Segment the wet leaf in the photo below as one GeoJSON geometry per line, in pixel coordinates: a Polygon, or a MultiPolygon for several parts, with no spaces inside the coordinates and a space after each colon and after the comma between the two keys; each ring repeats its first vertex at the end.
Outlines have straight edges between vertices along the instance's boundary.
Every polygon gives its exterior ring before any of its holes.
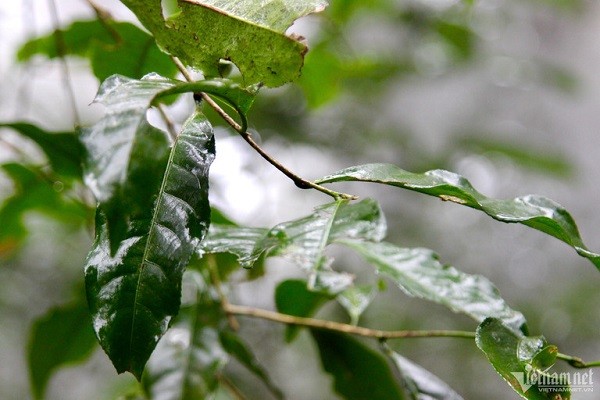
{"type": "Polygon", "coordinates": [[[192,0],[184,0],[179,2],[180,11],[165,19],[159,0],[121,0],[125,5],[131,9],[142,23],[154,36],[159,46],[169,53],[180,58],[184,63],[199,69],[208,77],[219,76],[219,60],[223,59],[231,61],[237,66],[243,76],[246,85],[253,85],[260,82],[272,88],[296,79],[299,75],[307,49],[305,45],[294,38],[285,35],[285,30],[299,17],[322,10],[327,3],[321,0],[292,0],[259,2],[247,1],[230,2],[215,0],[208,1],[192,0]]]}
{"type": "MultiPolygon", "coordinates": [[[[61,34],[64,41],[64,46],[63,50],[65,55],[75,55],[89,59],[94,74],[101,82],[113,74],[119,74],[133,78],[139,78],[151,72],[170,77],[174,77],[177,71],[176,67],[167,55],[158,48],[152,36],[130,23],[105,20],[77,21],[62,30],[61,34]]],[[[25,43],[20,49],[17,56],[19,61],[26,61],[38,54],[42,54],[51,59],[61,57],[57,50],[55,32],[51,34],[33,39],[25,43]]]]}
{"type": "Polygon", "coordinates": [[[344,181],[356,181],[380,183],[399,187],[423,193],[482,211],[496,220],[508,223],[520,223],[550,235],[572,246],[578,254],[589,259],[600,270],[600,254],[589,251],[583,242],[579,234],[578,229],[572,217],[561,205],[550,199],[536,195],[529,195],[509,200],[501,200],[489,198],[475,190],[467,179],[457,174],[443,170],[433,170],[421,174],[408,172],[390,164],[369,164],[348,168],[323,178],[317,182],[326,183],[344,181]]]}
{"type": "MultiPolygon", "coordinates": [[[[102,346],[119,372],[131,371],[139,380],[145,364],[161,336],[165,333],[172,317],[177,314],[180,303],[182,273],[211,222],[208,201],[208,170],[214,158],[214,140],[211,126],[201,112],[196,112],[184,125],[170,151],[165,140],[152,140],[152,135],[157,135],[156,130],[145,123],[144,139],[134,143],[125,183],[127,197],[120,197],[119,211],[127,216],[128,224],[124,239],[119,242],[115,254],[111,252],[105,212],[101,207],[97,213],[96,240],[86,262],[85,273],[89,306],[92,312],[95,330],[102,346]]],[[[95,164],[101,174],[115,174],[101,169],[108,164],[95,164]]],[[[119,152],[109,159],[122,164],[117,155],[128,157],[119,152]]],[[[101,160],[103,155],[98,147],[91,147],[101,160]]],[[[100,140],[93,142],[100,146],[111,147],[100,140]]],[[[102,178],[101,184],[109,184],[111,179],[102,178]]],[[[88,135],[88,148],[93,137],[88,135]]],[[[99,132],[100,139],[106,136],[99,132]]]]}
{"type": "Polygon", "coordinates": [[[93,330],[89,313],[84,301],[82,301],[52,309],[34,322],[31,330],[27,354],[30,378],[34,399],[43,399],[46,387],[53,373],[59,368],[83,362],[88,358],[96,347],[97,343],[93,330]]]}
{"type": "Polygon", "coordinates": [[[283,399],[284,396],[280,389],[273,383],[264,367],[260,364],[258,360],[240,336],[228,330],[223,330],[220,334],[221,344],[226,351],[240,362],[244,366],[258,377],[267,387],[277,399],[283,399]]]}
{"type": "Polygon", "coordinates": [[[461,396],[457,393],[446,383],[438,377],[422,367],[403,357],[389,348],[388,346],[384,345],[384,351],[399,370],[405,383],[405,388],[409,395],[408,397],[414,400],[463,400],[461,396]]]}
{"type": "Polygon", "coordinates": [[[397,400],[406,398],[397,380],[383,356],[350,336],[339,332],[312,329],[311,333],[317,345],[323,367],[333,377],[335,392],[349,400],[397,400]]]}
{"type": "Polygon", "coordinates": [[[351,285],[353,279],[351,275],[334,271],[330,265],[331,259],[324,255],[325,247],[337,239],[348,238],[358,238],[366,240],[381,240],[385,234],[386,222],[377,203],[369,199],[354,203],[343,201],[326,204],[315,209],[314,213],[306,217],[280,224],[267,231],[255,228],[213,227],[202,246],[207,253],[228,251],[238,255],[241,266],[250,267],[261,255],[272,256],[283,256],[292,260],[309,274],[309,289],[331,294],[339,293],[351,285]]]}
{"type": "Polygon", "coordinates": [[[500,296],[499,292],[492,283],[482,276],[465,274],[452,267],[441,264],[438,260],[438,256],[430,250],[421,248],[401,248],[385,242],[377,243],[344,240],[338,242],[355,250],[376,268],[378,274],[388,277],[402,289],[408,295],[426,299],[446,306],[456,312],[465,313],[480,322],[489,317],[499,318],[515,332],[519,332],[525,328],[525,317],[519,312],[512,310],[500,296]]]}
{"type": "MultiPolygon", "coordinates": [[[[307,290],[307,283],[302,280],[287,280],[280,283],[275,290],[275,303],[277,310],[281,313],[299,317],[312,317],[316,311],[328,301],[331,300],[331,296],[327,296],[323,294],[307,290]]],[[[285,332],[285,339],[288,343],[294,340],[297,336],[300,330],[300,326],[288,325],[285,332]]]]}
{"type": "Polygon", "coordinates": [[[225,318],[222,312],[219,300],[198,272],[187,272],[185,280],[195,293],[195,299],[182,309],[177,321],[161,339],[148,363],[142,382],[145,391],[151,399],[176,400],[192,400],[210,398],[216,391],[218,387],[218,375],[227,363],[229,358],[219,339],[219,330],[221,323],[225,318]]]}
{"type": "Polygon", "coordinates": [[[338,302],[346,311],[350,317],[352,325],[357,325],[360,317],[365,310],[376,296],[376,292],[374,287],[370,285],[363,285],[361,286],[352,286],[340,293],[336,298],[338,302]]]}
{"type": "MultiPolygon", "coordinates": [[[[167,79],[154,74],[145,77],[141,80],[134,80],[118,75],[112,76],[103,83],[95,101],[106,105],[106,112],[103,118],[93,126],[83,130],[81,138],[87,152],[85,182],[92,191],[105,215],[110,243],[111,254],[113,255],[120,241],[124,239],[131,223],[130,216],[131,212],[141,212],[152,206],[152,195],[158,188],[162,171],[168,154],[168,140],[165,133],[151,125],[146,118],[147,110],[160,98],[175,94],[190,92],[205,92],[217,95],[232,104],[240,114],[245,125],[245,114],[251,106],[254,95],[225,80],[202,81],[187,83],[167,79]]],[[[181,194],[187,196],[192,194],[181,194]]]]}
{"type": "Polygon", "coordinates": [[[528,368],[528,364],[518,357],[519,351],[524,349],[520,346],[526,337],[507,327],[499,319],[489,318],[481,323],[477,330],[476,342],[478,347],[484,352],[494,368],[503,378],[521,397],[531,400],[564,400],[570,398],[569,386],[557,380],[548,379],[551,384],[546,385],[538,379],[538,373],[528,368]]]}
{"type": "Polygon", "coordinates": [[[34,125],[22,122],[16,122],[14,123],[0,123],[0,128],[9,128],[34,141],[44,152],[50,162],[53,171],[63,178],[77,178],[81,179],[82,175],[83,149],[79,141],[77,132],[49,132],[41,129],[34,125]]]}

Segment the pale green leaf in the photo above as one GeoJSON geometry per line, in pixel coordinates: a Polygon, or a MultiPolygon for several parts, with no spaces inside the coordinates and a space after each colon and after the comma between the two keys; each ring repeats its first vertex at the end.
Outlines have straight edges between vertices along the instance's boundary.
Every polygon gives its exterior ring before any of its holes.
{"type": "Polygon", "coordinates": [[[443,170],[432,170],[422,174],[408,172],[390,164],[369,164],[347,168],[325,177],[316,182],[323,183],[350,181],[374,182],[403,188],[423,193],[482,211],[496,220],[508,223],[520,223],[531,227],[559,239],[573,247],[578,254],[589,259],[600,270],[600,254],[589,251],[583,242],[579,234],[578,229],[572,217],[561,205],[550,199],[536,195],[529,195],[509,200],[502,200],[489,198],[475,190],[468,180],[457,174],[443,170]]]}

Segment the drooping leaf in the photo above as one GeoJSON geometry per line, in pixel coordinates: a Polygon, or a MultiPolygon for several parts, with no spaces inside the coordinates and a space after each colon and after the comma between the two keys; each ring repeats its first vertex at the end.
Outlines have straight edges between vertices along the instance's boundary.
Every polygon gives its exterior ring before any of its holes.
{"type": "Polygon", "coordinates": [[[357,181],[381,183],[419,192],[438,197],[445,201],[450,201],[482,211],[497,220],[508,223],[520,223],[548,234],[572,246],[578,254],[589,259],[600,270],[600,254],[589,251],[583,242],[579,234],[578,229],[571,215],[560,205],[554,201],[541,196],[531,195],[520,197],[510,200],[501,200],[489,198],[475,190],[467,179],[457,174],[442,170],[433,170],[421,174],[408,172],[390,164],[369,164],[348,168],[318,180],[319,183],[326,183],[344,181],[357,181]]]}
{"type": "Polygon", "coordinates": [[[562,382],[559,376],[546,375],[545,381],[541,379],[539,371],[533,370],[527,360],[519,359],[519,350],[523,351],[521,344],[526,338],[521,334],[505,326],[500,320],[493,318],[488,318],[481,323],[477,330],[476,337],[477,346],[483,351],[494,368],[503,378],[521,397],[531,400],[563,400],[570,399],[570,390],[568,384],[562,382]]]}
{"type": "Polygon", "coordinates": [[[273,383],[264,367],[259,362],[250,349],[238,335],[228,330],[224,330],[220,332],[221,344],[226,351],[235,358],[250,371],[262,380],[262,381],[277,399],[283,399],[284,396],[280,389],[273,383]]]}
{"type": "Polygon", "coordinates": [[[89,312],[84,302],[76,303],[54,308],[35,321],[31,329],[27,357],[32,390],[35,400],[44,398],[45,389],[53,373],[61,367],[82,362],[88,358],[97,345],[96,339],[93,331],[89,312]]]}
{"type": "Polygon", "coordinates": [[[13,181],[15,187],[14,192],[10,197],[6,198],[0,206],[0,256],[10,255],[17,249],[21,242],[26,237],[27,231],[23,219],[28,212],[35,211],[54,218],[60,221],[80,225],[88,221],[92,216],[92,211],[84,204],[61,195],[61,185],[54,185],[53,179],[37,167],[13,163],[8,163],[0,166],[1,170],[13,181]]]}
{"type": "Polygon", "coordinates": [[[383,242],[378,243],[344,240],[338,242],[355,250],[376,268],[378,274],[388,277],[402,289],[408,295],[426,299],[446,306],[456,312],[465,313],[480,322],[489,317],[499,318],[511,329],[516,332],[526,329],[524,316],[519,312],[512,310],[500,296],[499,292],[492,283],[482,276],[465,274],[450,266],[445,266],[438,261],[438,256],[430,250],[419,248],[400,248],[392,244],[383,242]]]}
{"type": "Polygon", "coordinates": [[[213,227],[202,246],[207,253],[228,251],[238,255],[241,266],[250,267],[261,255],[274,256],[288,257],[309,273],[309,289],[334,294],[341,292],[352,283],[352,276],[334,271],[330,265],[331,259],[324,255],[325,247],[337,239],[346,238],[379,241],[385,236],[386,222],[377,203],[369,199],[356,203],[350,203],[343,201],[326,204],[315,209],[314,213],[306,217],[280,224],[267,231],[251,228],[213,227]]]}
{"type": "MultiPolygon", "coordinates": [[[[185,124],[169,152],[164,141],[151,140],[156,129],[146,125],[144,140],[134,142],[126,183],[127,193],[132,196],[118,205],[130,222],[125,233],[125,239],[119,242],[116,253],[111,253],[107,222],[102,208],[97,212],[96,240],[87,260],[85,270],[87,294],[96,332],[102,346],[119,372],[130,371],[140,380],[144,366],[159,339],[165,332],[172,317],[177,314],[180,305],[181,283],[183,271],[207,229],[210,221],[210,208],[208,202],[208,170],[214,158],[214,140],[210,124],[200,112],[196,112],[185,124]]],[[[88,148],[93,141],[99,147],[105,135],[100,131],[98,142],[88,135],[88,148]]],[[[100,160],[99,148],[91,147],[100,160]]],[[[101,173],[111,174],[103,170],[96,164],[101,173]]],[[[104,179],[103,184],[107,184],[111,179],[104,179]]],[[[122,161],[111,157],[116,162],[122,161]]]]}
{"type": "Polygon", "coordinates": [[[405,383],[405,388],[408,393],[408,397],[413,400],[463,400],[461,396],[453,390],[450,386],[435,375],[422,367],[401,356],[386,345],[384,345],[383,350],[397,367],[401,374],[405,383]]]}
{"type": "Polygon", "coordinates": [[[372,285],[364,285],[360,286],[352,286],[340,293],[336,298],[338,302],[346,311],[350,317],[352,325],[357,325],[361,315],[373,300],[376,294],[375,290],[372,285]]]}
{"type": "Polygon", "coordinates": [[[200,274],[189,270],[186,274],[186,280],[195,292],[195,300],[182,309],[176,322],[162,338],[148,362],[147,368],[143,376],[143,387],[150,399],[177,400],[192,400],[210,398],[216,391],[218,387],[218,375],[227,363],[229,358],[220,341],[219,334],[221,322],[224,318],[219,300],[214,292],[206,283],[200,274]]]}
{"type": "Polygon", "coordinates": [[[349,400],[398,400],[406,398],[401,388],[401,384],[393,374],[385,358],[357,340],[348,335],[339,332],[313,329],[311,333],[317,345],[323,367],[333,377],[335,392],[349,400]]]}
{"type": "Polygon", "coordinates": [[[34,141],[44,152],[50,162],[53,171],[61,177],[72,178],[82,178],[83,149],[79,141],[77,133],[73,132],[49,132],[41,129],[34,125],[22,122],[16,122],[14,123],[0,123],[0,128],[9,128],[34,141]]]}
{"type": "Polygon", "coordinates": [[[257,2],[247,1],[230,2],[215,0],[204,1],[196,0],[183,0],[178,3],[181,10],[165,20],[160,0],[120,0],[133,11],[141,22],[154,36],[159,46],[169,53],[180,58],[184,63],[202,70],[206,77],[219,77],[219,60],[223,59],[231,61],[237,66],[244,78],[246,85],[252,85],[260,82],[273,88],[298,78],[303,62],[303,57],[307,50],[306,46],[299,41],[284,34],[286,29],[298,18],[307,14],[320,11],[326,6],[326,2],[321,0],[292,0],[257,2]]]}
{"type": "Polygon", "coordinates": [[[95,196],[106,218],[111,254],[115,252],[119,242],[123,240],[130,223],[128,210],[140,212],[151,207],[152,193],[158,189],[151,185],[160,185],[160,179],[149,182],[152,178],[160,175],[168,150],[168,141],[165,133],[150,125],[146,117],[147,110],[160,98],[174,94],[189,92],[205,92],[217,95],[232,104],[240,114],[245,125],[245,115],[252,103],[254,95],[225,80],[204,81],[185,83],[164,78],[154,74],[147,76],[140,80],[135,80],[117,75],[112,76],[103,83],[95,101],[104,104],[107,110],[103,118],[92,127],[83,130],[81,138],[87,152],[85,180],[95,196]],[[139,165],[141,159],[146,158],[143,165],[139,165]],[[136,169],[143,167],[137,176],[136,169]]]}
{"type": "MultiPolygon", "coordinates": [[[[327,296],[323,294],[308,290],[306,282],[301,280],[287,280],[280,283],[275,290],[275,303],[277,310],[281,313],[299,317],[311,317],[325,303],[331,299],[331,296],[327,296]]],[[[291,325],[287,325],[285,333],[285,340],[289,343],[299,334],[300,327],[291,325]]]]}
{"type": "MultiPolygon", "coordinates": [[[[166,54],[158,48],[152,36],[130,23],[96,19],[88,21],[77,21],[62,30],[61,34],[64,42],[63,55],[73,55],[88,58],[95,76],[102,81],[115,73],[137,79],[149,73],[154,72],[163,76],[174,77],[177,71],[176,67],[166,54]]],[[[57,42],[54,32],[48,35],[36,38],[25,43],[20,49],[17,56],[19,61],[26,61],[38,54],[42,54],[51,59],[60,57],[61,53],[57,51],[57,42]]]]}

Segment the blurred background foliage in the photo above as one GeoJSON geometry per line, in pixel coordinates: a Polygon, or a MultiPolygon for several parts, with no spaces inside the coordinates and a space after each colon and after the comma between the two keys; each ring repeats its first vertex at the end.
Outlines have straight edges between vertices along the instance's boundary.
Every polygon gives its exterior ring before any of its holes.
{"type": "MultiPolygon", "coordinates": [[[[439,167],[461,173],[486,195],[504,198],[530,193],[543,194],[563,204],[578,221],[583,238],[594,251],[600,248],[599,175],[598,171],[600,80],[597,70],[600,63],[600,3],[592,0],[419,0],[333,1],[323,15],[304,17],[289,30],[306,36],[310,47],[301,79],[284,87],[261,92],[250,116],[251,127],[271,153],[305,177],[316,178],[343,167],[369,162],[390,162],[417,173],[439,167]]],[[[27,365],[27,348],[38,345],[28,338],[54,312],[71,312],[81,321],[83,261],[92,239],[92,199],[75,177],[73,162],[58,157],[31,125],[0,125],[0,282],[0,398],[10,400],[31,397],[27,365]]],[[[500,224],[478,213],[417,194],[382,187],[348,184],[339,188],[381,201],[388,220],[390,243],[435,249],[444,261],[466,272],[483,274],[496,284],[509,304],[526,315],[532,334],[543,334],[563,352],[589,359],[600,358],[597,272],[565,246],[526,228],[500,224]]],[[[85,0],[60,0],[55,18],[51,2],[20,0],[0,4],[0,122],[27,122],[57,134],[56,154],[80,155],[73,141],[73,125],[93,123],[103,111],[91,103],[100,79],[117,71],[137,78],[150,71],[176,73],[136,24],[130,12],[116,0],[102,2],[117,22],[108,30],[85,0]],[[52,32],[57,25],[63,28],[63,49],[58,52],[52,32]],[[141,46],[149,46],[142,65],[130,65],[141,46]],[[115,47],[114,31],[125,42],[115,47]],[[67,53],[66,64],[55,56],[67,53]],[[131,58],[118,57],[124,50],[131,58]]],[[[217,157],[211,174],[212,203],[239,224],[266,226],[307,214],[315,206],[327,201],[321,194],[299,190],[246,147],[214,118],[217,129],[217,157]]],[[[249,321],[242,332],[277,384],[294,399],[334,398],[329,378],[323,373],[308,332],[302,332],[293,345],[284,344],[284,327],[261,321],[249,321]]],[[[394,348],[444,379],[465,398],[505,399],[509,389],[474,346],[451,338],[392,342],[394,348]]],[[[441,307],[406,297],[389,284],[361,318],[362,325],[385,329],[475,329],[474,323],[461,316],[448,315],[441,307]]],[[[107,359],[96,350],[89,358],[63,354],[65,361],[84,363],[58,371],[48,385],[47,399],[111,399],[126,393],[134,385],[132,377],[117,377],[107,359]]],[[[277,259],[267,261],[265,278],[248,282],[243,274],[234,275],[230,297],[234,302],[272,308],[274,288],[282,279],[300,276],[293,265],[277,259]]],[[[359,282],[369,279],[359,258],[333,250],[337,268],[355,273],[359,282]]],[[[242,385],[256,386],[257,399],[268,394],[233,364],[232,371],[242,385]]],[[[65,329],[49,327],[57,343],[47,354],[58,354],[64,346],[65,329]]],[[[331,304],[319,311],[319,317],[344,319],[340,307],[331,304]]],[[[179,100],[169,110],[180,123],[191,104],[179,100]]]]}

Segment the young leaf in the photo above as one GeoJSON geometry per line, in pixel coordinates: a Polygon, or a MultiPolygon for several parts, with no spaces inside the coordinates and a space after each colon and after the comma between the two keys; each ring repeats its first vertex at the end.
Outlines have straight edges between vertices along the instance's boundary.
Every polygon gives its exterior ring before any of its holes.
{"type": "Polygon", "coordinates": [[[210,208],[208,202],[208,170],[214,158],[214,140],[211,126],[201,113],[196,112],[185,124],[172,147],[167,160],[163,160],[164,142],[150,141],[154,128],[147,126],[145,139],[134,145],[143,149],[133,152],[126,184],[130,198],[117,205],[129,218],[131,222],[126,233],[126,238],[119,242],[116,253],[112,255],[106,219],[102,209],[98,211],[96,240],[87,260],[85,270],[87,294],[96,332],[102,346],[119,372],[130,371],[140,380],[144,366],[159,339],[165,332],[172,317],[177,314],[180,303],[181,282],[183,271],[207,229],[210,221],[210,208]]]}
{"type": "Polygon", "coordinates": [[[388,347],[384,345],[384,351],[399,370],[405,383],[405,388],[412,400],[463,400],[461,396],[455,392],[452,388],[438,377],[422,367],[399,355],[388,347]]]}
{"type": "Polygon", "coordinates": [[[250,371],[262,380],[262,381],[277,399],[284,399],[284,396],[280,389],[273,383],[264,367],[260,363],[248,347],[237,334],[227,330],[220,331],[220,338],[221,344],[226,351],[235,358],[250,371]]]}
{"type": "Polygon", "coordinates": [[[526,329],[524,316],[519,312],[512,310],[500,296],[498,291],[492,283],[482,276],[465,274],[452,267],[443,265],[438,260],[438,256],[430,250],[419,248],[412,249],[400,248],[388,243],[378,243],[344,240],[338,242],[355,250],[360,254],[377,269],[377,273],[390,278],[408,295],[423,298],[446,306],[456,312],[464,313],[481,322],[488,317],[500,318],[509,328],[516,332],[526,329]]]}
{"type": "Polygon", "coordinates": [[[335,392],[349,400],[397,400],[407,398],[384,357],[350,336],[339,332],[312,329],[311,333],[317,345],[323,367],[334,379],[335,392]]]}
{"type": "MultiPolygon", "coordinates": [[[[310,317],[325,303],[332,298],[326,295],[308,290],[306,282],[301,280],[287,280],[280,283],[277,287],[275,293],[275,304],[278,311],[285,314],[301,317],[310,317]]],[[[298,326],[287,325],[285,335],[285,340],[289,343],[297,336],[300,330],[298,326]]]]}
{"type": "Polygon", "coordinates": [[[484,352],[494,368],[504,379],[521,397],[531,400],[565,400],[570,398],[569,385],[549,377],[546,381],[552,383],[546,386],[539,378],[540,374],[536,371],[532,371],[530,364],[518,357],[522,341],[526,339],[523,335],[505,326],[500,320],[493,318],[488,318],[481,323],[477,330],[476,337],[477,346],[484,352]]]}
{"type": "Polygon", "coordinates": [[[60,31],[64,42],[63,53],[57,51],[57,44],[55,33],[33,39],[27,42],[20,48],[17,56],[19,61],[26,61],[38,54],[42,54],[51,59],[59,57],[63,54],[84,57],[89,59],[94,74],[101,82],[113,74],[119,74],[133,78],[140,78],[150,72],[154,72],[163,76],[173,77],[177,72],[177,68],[167,55],[158,48],[153,37],[134,25],[129,23],[106,20],[101,21],[97,19],[89,21],[77,21],[60,31]]]}
{"type": "Polygon", "coordinates": [[[84,302],[58,307],[53,309],[35,321],[31,329],[28,350],[28,365],[33,394],[35,399],[43,399],[46,386],[55,370],[63,366],[82,362],[88,358],[96,347],[97,343],[93,331],[89,312],[84,302]]]}
{"type": "Polygon", "coordinates": [[[352,325],[357,325],[360,316],[372,301],[376,295],[374,287],[370,285],[365,285],[361,286],[352,286],[340,293],[336,298],[338,302],[346,311],[350,315],[352,325]]]}
{"type": "Polygon", "coordinates": [[[81,138],[87,152],[85,180],[95,196],[106,218],[111,255],[115,252],[118,245],[125,238],[128,227],[132,222],[127,210],[140,213],[152,206],[152,193],[156,191],[161,179],[152,177],[160,177],[168,151],[168,141],[165,133],[150,125],[146,117],[147,111],[155,101],[162,97],[174,94],[189,92],[207,92],[223,98],[236,108],[245,124],[245,114],[252,103],[254,95],[229,82],[222,80],[187,83],[171,80],[153,74],[145,77],[141,80],[135,80],[117,75],[112,76],[103,83],[95,100],[105,105],[107,109],[103,118],[92,127],[83,130],[81,138]]]}
{"type": "Polygon", "coordinates": [[[357,203],[342,201],[326,204],[315,209],[314,213],[306,217],[277,225],[267,232],[253,228],[219,227],[210,232],[203,246],[205,252],[228,251],[238,255],[241,265],[248,268],[263,254],[270,256],[283,256],[289,258],[309,273],[309,289],[331,294],[336,294],[349,287],[353,279],[350,275],[333,271],[330,266],[331,260],[323,254],[325,247],[337,239],[358,239],[378,241],[385,235],[386,223],[377,202],[367,199],[357,203]]]}
{"type": "Polygon", "coordinates": [[[48,158],[54,172],[62,177],[81,179],[82,175],[83,149],[75,132],[47,132],[34,125],[21,122],[13,123],[0,123],[0,128],[10,128],[18,132],[22,135],[32,140],[41,148],[48,158]]]}
{"type": "Polygon", "coordinates": [[[279,86],[298,77],[303,63],[303,57],[307,50],[306,46],[296,39],[285,35],[285,31],[295,19],[313,12],[321,11],[327,4],[321,0],[293,0],[260,2],[246,1],[228,2],[216,0],[183,0],[178,3],[181,11],[165,20],[163,14],[160,0],[121,0],[125,5],[130,8],[142,23],[154,36],[159,46],[171,54],[178,57],[185,63],[202,70],[205,76],[212,77],[220,76],[218,66],[221,59],[232,61],[237,66],[244,78],[246,85],[252,85],[261,82],[270,87],[279,86]]]}
{"type": "Polygon", "coordinates": [[[177,321],[161,339],[148,363],[142,382],[146,393],[153,399],[192,400],[210,398],[216,391],[218,387],[217,376],[227,363],[229,358],[220,341],[219,330],[221,323],[225,318],[221,310],[219,300],[198,272],[186,272],[186,282],[190,283],[194,290],[196,299],[192,304],[182,309],[177,321]]]}
{"type": "Polygon", "coordinates": [[[318,184],[343,181],[357,181],[381,183],[419,192],[438,197],[445,201],[450,201],[482,211],[497,220],[508,223],[521,223],[550,235],[572,246],[578,254],[589,259],[600,270],[600,254],[589,251],[584,244],[579,234],[578,229],[571,215],[561,206],[552,200],[536,195],[531,195],[520,197],[510,200],[501,200],[489,198],[475,190],[467,179],[457,174],[442,170],[433,170],[420,174],[408,172],[390,164],[367,164],[342,170],[318,180],[318,184]]]}

